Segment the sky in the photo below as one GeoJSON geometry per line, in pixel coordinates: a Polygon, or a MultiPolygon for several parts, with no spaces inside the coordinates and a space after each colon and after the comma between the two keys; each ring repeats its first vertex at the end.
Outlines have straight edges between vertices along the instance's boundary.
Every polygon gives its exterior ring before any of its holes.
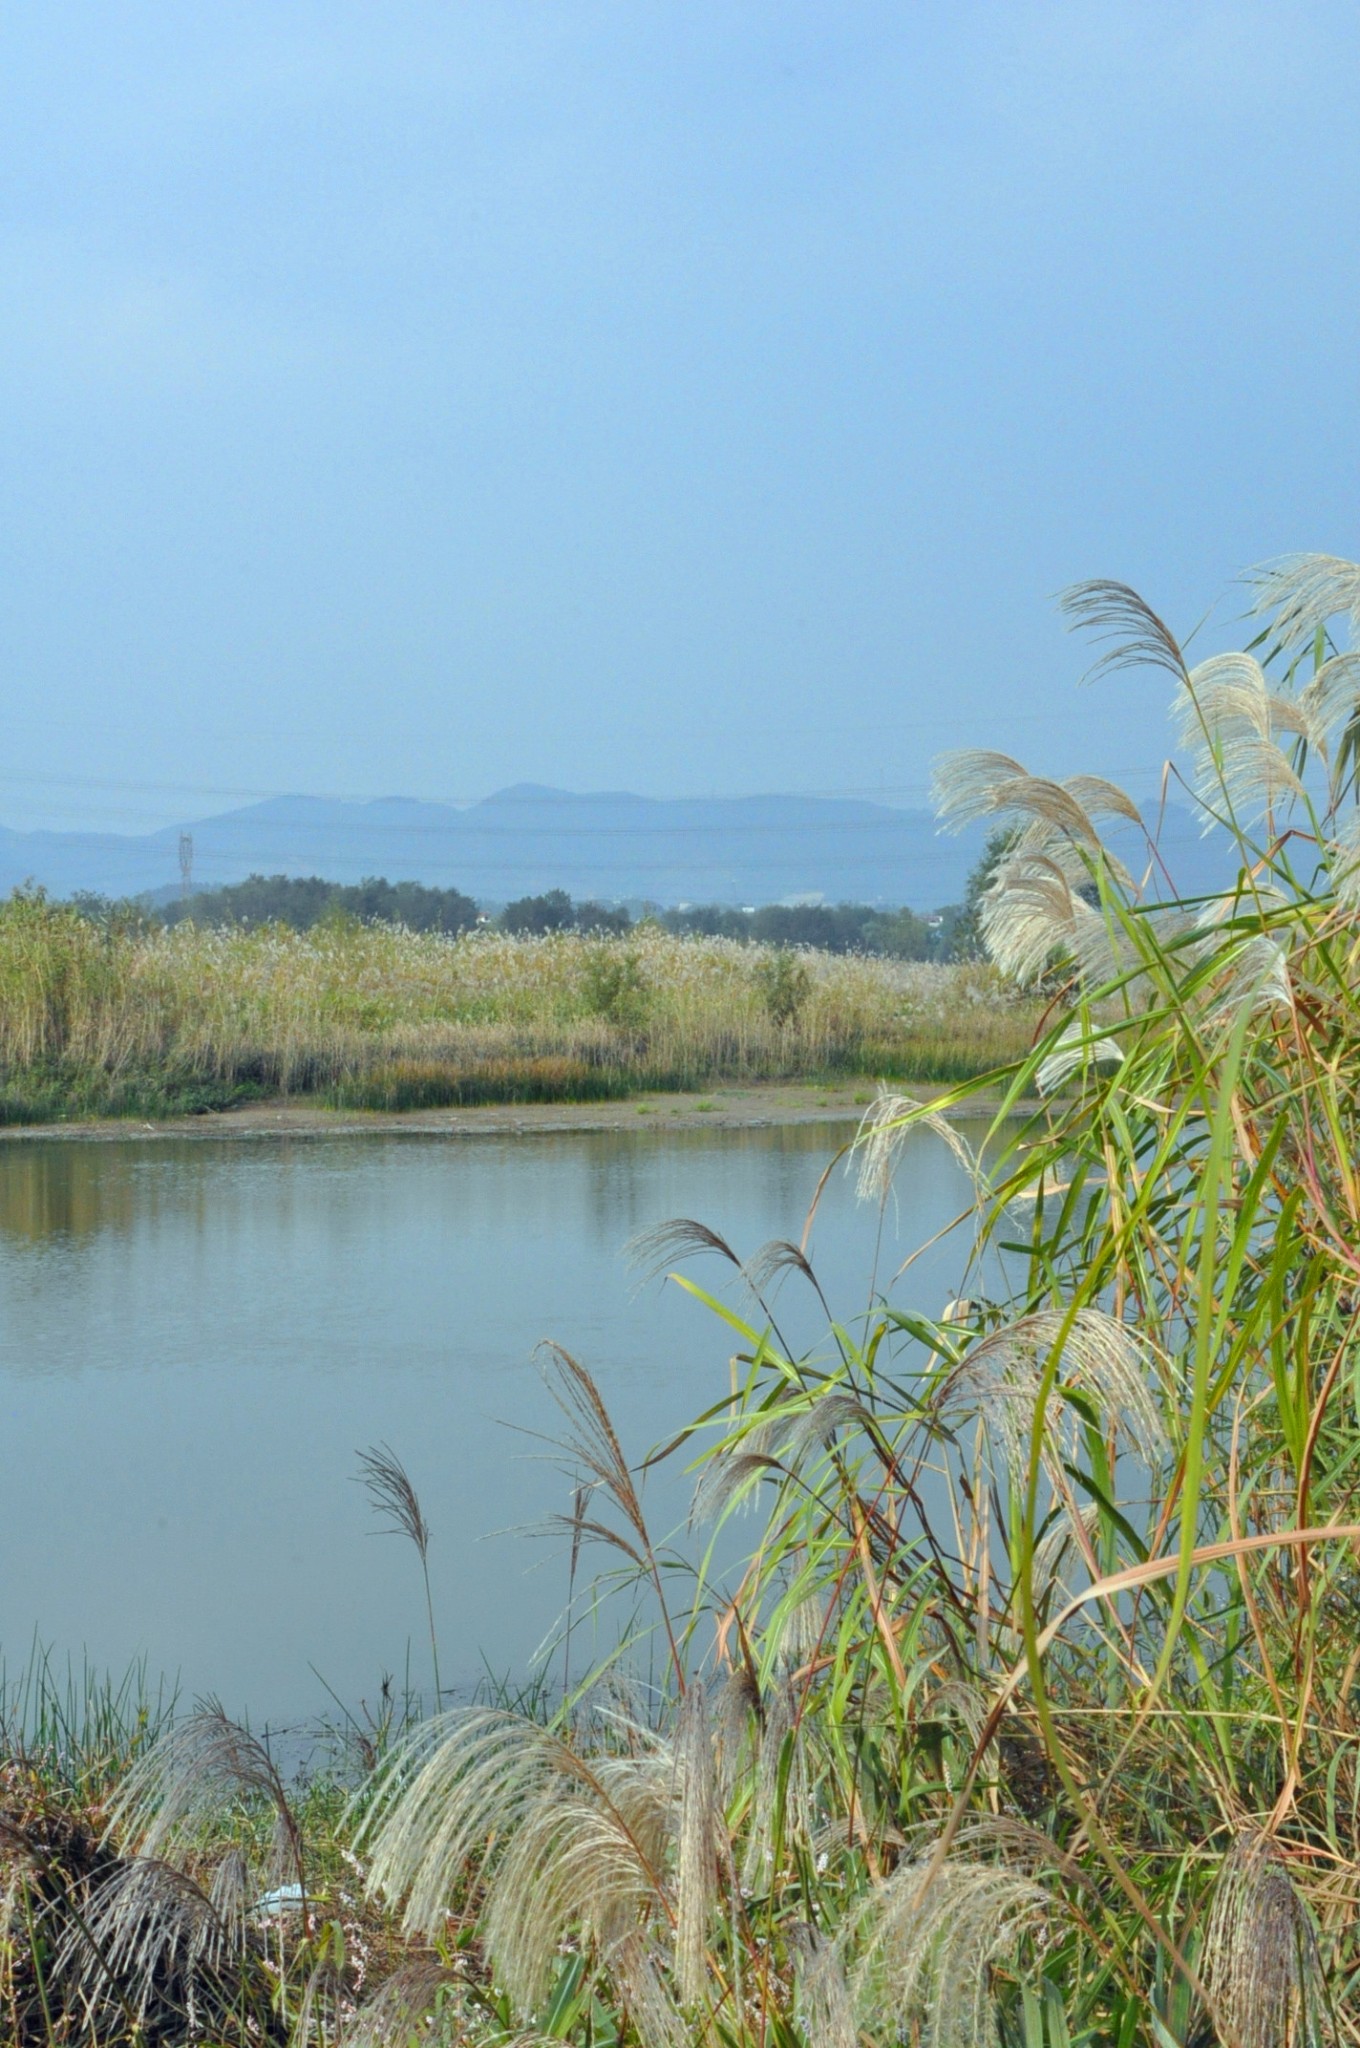
{"type": "Polygon", "coordinates": [[[1038,773],[1103,772],[1147,793],[1171,741],[1163,676],[1079,683],[1088,658],[1064,630],[1053,595],[1078,578],[1109,574],[1135,584],[1197,651],[1242,642],[1243,568],[1296,548],[1356,554],[1360,17],[1353,5],[1141,0],[822,0],[538,0],[43,3],[0,16],[0,824],[141,831],[279,792],[472,800],[517,780],[665,795],[795,790],[924,802],[931,756],[950,746],[997,745],[1038,773]]]}

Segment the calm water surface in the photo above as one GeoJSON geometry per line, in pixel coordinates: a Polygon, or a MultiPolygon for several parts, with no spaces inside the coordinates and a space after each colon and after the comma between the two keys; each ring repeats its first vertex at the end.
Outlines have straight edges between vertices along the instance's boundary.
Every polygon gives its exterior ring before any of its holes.
{"type": "MultiPolygon", "coordinates": [[[[596,1373],[629,1456],[640,1456],[728,1389],[730,1343],[724,1326],[672,1286],[638,1289],[620,1252],[631,1234],[676,1214],[703,1218],[745,1256],[773,1236],[795,1236],[840,1131],[809,1126],[753,1131],[498,1136],[10,1143],[0,1149],[0,1654],[13,1674],[36,1634],[58,1654],[123,1671],[133,1656],[258,1718],[306,1714],[325,1702],[318,1672],[345,1701],[373,1700],[383,1671],[427,1677],[418,1563],[405,1540],[379,1537],[356,1472],[356,1449],[386,1440],[408,1465],[426,1513],[445,1682],[471,1683],[484,1666],[521,1672],[563,1604],[567,1575],[560,1543],[521,1532],[569,1503],[570,1485],[528,1431],[552,1431],[556,1415],[532,1357],[539,1340],[555,1337],[596,1373]]],[[[884,1225],[883,1274],[966,1202],[966,1181],[944,1146],[925,1131],[913,1136],[884,1225]]],[[[849,1317],[866,1301],[877,1222],[837,1172],[816,1222],[810,1251],[834,1308],[849,1317]]],[[[939,1249],[914,1266],[902,1298],[935,1309],[951,1290],[961,1252],[939,1249]]],[[[787,1280],[779,1304],[792,1341],[812,1342],[819,1330],[801,1282],[787,1280]]],[[[664,1531],[684,1513],[680,1474],[648,1480],[649,1510],[664,1531]]],[[[687,1269],[740,1306],[716,1261],[687,1269]]]]}

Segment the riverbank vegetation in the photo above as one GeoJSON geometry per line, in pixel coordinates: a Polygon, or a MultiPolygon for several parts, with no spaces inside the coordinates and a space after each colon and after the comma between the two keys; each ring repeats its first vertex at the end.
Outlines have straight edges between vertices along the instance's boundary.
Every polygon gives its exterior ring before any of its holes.
{"type": "Polygon", "coordinates": [[[315,877],[252,874],[243,882],[159,904],[117,903],[91,894],[74,898],[76,907],[95,923],[139,926],[187,922],[224,928],[278,925],[305,932],[324,922],[394,923],[412,931],[455,935],[489,924],[514,936],[540,937],[568,931],[595,938],[626,933],[640,923],[655,924],[677,936],[706,936],[840,953],[856,952],[898,959],[943,961],[959,956],[953,940],[962,909],[952,906],[930,919],[904,907],[816,901],[744,907],[726,905],[632,906],[575,899],[558,888],[508,902],[490,915],[462,891],[373,878],[346,886],[315,877]]]}
{"type": "Polygon", "coordinates": [[[1260,577],[1258,651],[1189,666],[1161,620],[1122,586],[1086,586],[1068,600],[1074,621],[1108,637],[1104,663],[1142,666],[1171,684],[1202,803],[1239,852],[1237,887],[1209,903],[1149,899],[1102,845],[1100,817],[1132,808],[1109,783],[1043,780],[995,753],[954,756],[939,777],[945,819],[996,818],[1012,831],[979,915],[992,954],[1020,979],[1061,977],[1062,999],[1007,1078],[1007,1107],[978,1155],[940,1115],[890,1091],[875,1103],[847,1162],[866,1200],[866,1296],[829,1304],[800,1241],[733,1248],[698,1218],[663,1225],[636,1249],[713,1313],[721,1396],[672,1449],[695,1468],[692,1529],[673,1541],[649,1529],[638,1477],[582,1363],[554,1351],[547,1370],[574,1479],[562,1527],[576,1577],[588,1545],[648,1599],[617,1661],[532,1711],[494,1700],[414,1722],[359,1751],[346,1819],[313,1826],[354,1901],[311,1874],[308,1824],[260,1747],[209,1708],[146,1741],[96,1804],[106,1865],[63,1884],[46,1846],[47,1809],[7,1820],[9,1937],[31,2040],[184,2041],[193,1997],[206,2039],[310,2044],[560,2040],[623,2048],[854,2048],[907,2040],[938,2048],[1294,2048],[1360,2041],[1360,1231],[1355,1080],[1360,1053],[1360,657],[1332,649],[1338,614],[1360,641],[1360,568],[1310,557],[1260,577]],[[874,1220],[925,1127],[968,1169],[976,1194],[958,1223],[966,1283],[926,1310],[901,1275],[873,1272],[874,1220]],[[825,1309],[825,1340],[795,1351],[780,1333],[786,1289],[825,1309]],[[253,1901],[294,1886],[287,1936],[253,1901]],[[723,1530],[746,1562],[720,1569],[723,1530]]]}
{"type": "Polygon", "coordinates": [[[1027,1043],[1042,1006],[1009,991],[985,963],[943,967],[673,935],[652,924],[620,936],[585,936],[571,930],[530,938],[482,928],[456,937],[349,919],[323,921],[309,931],[102,923],[36,895],[17,895],[0,907],[0,1121],[15,1123],[97,1115],[153,1116],[221,1107],[262,1094],[303,1094],[345,1109],[401,1110],[484,1102],[587,1100],[733,1081],[864,1076],[942,1082],[999,1068],[1027,1043]]]}

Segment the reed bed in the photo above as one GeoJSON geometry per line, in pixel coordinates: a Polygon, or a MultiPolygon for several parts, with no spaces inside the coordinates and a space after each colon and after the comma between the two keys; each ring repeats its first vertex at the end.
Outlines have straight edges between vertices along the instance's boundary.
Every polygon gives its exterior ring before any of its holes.
{"type": "Polygon", "coordinates": [[[355,922],[309,931],[176,928],[142,933],[100,928],[41,898],[19,895],[0,908],[0,1112],[8,1121],[53,1114],[223,1105],[246,1091],[315,1094],[348,1108],[410,1109],[457,1102],[577,1099],[715,1082],[874,1073],[920,1080],[950,1080],[998,1068],[1027,1042],[1039,1007],[1010,995],[986,965],[943,967],[758,947],[643,928],[621,940],[566,934],[524,939],[488,931],[453,938],[355,922]]]}

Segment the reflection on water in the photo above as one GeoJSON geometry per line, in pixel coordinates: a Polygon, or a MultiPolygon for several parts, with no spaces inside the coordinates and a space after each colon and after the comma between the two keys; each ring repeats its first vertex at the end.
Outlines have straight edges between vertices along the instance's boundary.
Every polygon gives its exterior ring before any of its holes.
{"type": "Polygon", "coordinates": [[[44,1142],[36,1145],[8,1145],[0,1176],[0,1233],[38,1241],[59,1237],[91,1235],[103,1229],[129,1229],[135,1215],[135,1195],[124,1146],[115,1149],[125,1157],[111,1159],[107,1170],[96,1171],[91,1156],[94,1146],[75,1143],[44,1142]]]}
{"type": "MultiPolygon", "coordinates": [[[[275,1716],[316,1706],[323,1678],[349,1701],[372,1695],[382,1669],[423,1674],[415,1560],[399,1542],[373,1542],[365,1497],[353,1482],[358,1448],[385,1439],[407,1461],[433,1531],[430,1557],[447,1675],[522,1667],[562,1606],[566,1568],[556,1546],[512,1533],[566,1505],[566,1483],[531,1431],[551,1431],[555,1415],[532,1362],[539,1340],[556,1337],[595,1371],[630,1455],[640,1456],[728,1388],[730,1332],[671,1287],[637,1291],[619,1254],[630,1235],[675,1214],[700,1216],[745,1255],[773,1236],[796,1235],[839,1131],[807,1127],[499,1137],[15,1142],[0,1148],[0,1475],[6,1530],[0,1585],[0,1649],[12,1669],[33,1637],[120,1669],[139,1650],[186,1685],[275,1716]]],[[[964,1204],[964,1177],[939,1140],[920,1132],[909,1146],[886,1222],[884,1272],[964,1204]]],[[[823,1286],[839,1314],[864,1307],[876,1221],[833,1176],[810,1245],[823,1286]]],[[[911,1269],[911,1300],[934,1308],[951,1289],[961,1253],[943,1246],[911,1269]]],[[[811,1293],[787,1283],[779,1308],[790,1342],[812,1344],[820,1333],[811,1293]]],[[[664,1472],[648,1478],[649,1510],[662,1531],[683,1519],[683,1476],[664,1472]]]]}

